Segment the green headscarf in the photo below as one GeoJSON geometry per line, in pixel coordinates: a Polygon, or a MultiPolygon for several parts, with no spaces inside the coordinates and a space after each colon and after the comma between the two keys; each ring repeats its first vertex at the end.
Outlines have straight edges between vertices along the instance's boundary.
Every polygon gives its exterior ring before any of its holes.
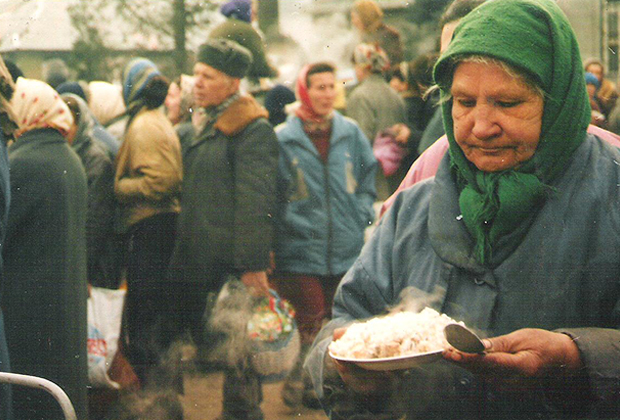
{"type": "Polygon", "coordinates": [[[541,208],[550,190],[548,186],[567,166],[574,152],[584,140],[591,113],[577,40],[567,18],[552,0],[490,0],[472,11],[461,21],[448,48],[440,58],[434,69],[434,77],[443,95],[449,95],[454,69],[454,59],[462,56],[481,55],[498,59],[529,74],[545,93],[540,141],[533,157],[517,168],[491,173],[480,172],[466,157],[455,141],[452,116],[452,99],[442,104],[444,124],[450,145],[449,153],[461,190],[459,202],[464,222],[475,241],[474,255],[481,264],[494,266],[492,249],[503,236],[515,232],[524,234],[537,211],[541,208]]]}

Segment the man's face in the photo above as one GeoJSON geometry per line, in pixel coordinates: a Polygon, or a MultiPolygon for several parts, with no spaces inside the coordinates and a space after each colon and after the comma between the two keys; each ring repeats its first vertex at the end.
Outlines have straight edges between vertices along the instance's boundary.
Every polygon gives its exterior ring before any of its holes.
{"type": "Polygon", "coordinates": [[[196,78],[194,89],[194,99],[197,106],[202,107],[210,107],[219,105],[238,90],[239,84],[239,79],[235,79],[216,69],[206,64],[198,62],[194,66],[194,71],[193,73],[196,78]]]}

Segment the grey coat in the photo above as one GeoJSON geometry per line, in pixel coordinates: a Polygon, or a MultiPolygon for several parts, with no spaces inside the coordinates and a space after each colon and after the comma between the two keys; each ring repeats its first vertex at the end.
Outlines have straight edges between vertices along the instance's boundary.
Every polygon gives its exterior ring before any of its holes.
{"type": "Polygon", "coordinates": [[[443,160],[436,176],[401,193],[392,209],[384,216],[377,231],[341,284],[334,302],[334,318],[321,332],[306,363],[317,389],[333,419],[348,418],[355,413],[364,413],[361,418],[396,418],[406,411],[409,419],[464,419],[594,418],[620,415],[620,365],[620,255],[620,150],[589,134],[586,142],[580,146],[567,170],[553,185],[555,191],[532,220],[525,237],[519,242],[506,236],[493,250],[501,262],[495,268],[481,267],[472,256],[473,242],[460,216],[457,189],[450,171],[448,156],[443,160]],[[413,288],[419,295],[432,294],[436,299],[425,303],[494,337],[522,328],[563,329],[575,337],[586,367],[581,378],[556,391],[546,382],[533,390],[510,393],[488,386],[468,371],[443,361],[427,365],[404,376],[398,392],[373,403],[346,391],[330,367],[329,358],[323,359],[334,329],[356,319],[371,317],[385,312],[406,288],[413,288]]]}
{"type": "Polygon", "coordinates": [[[406,109],[406,105],[403,99],[385,81],[381,75],[377,74],[372,74],[354,88],[347,100],[346,115],[350,117],[356,121],[368,139],[373,143],[376,136],[380,131],[390,127],[398,123],[407,123],[406,109]]]}

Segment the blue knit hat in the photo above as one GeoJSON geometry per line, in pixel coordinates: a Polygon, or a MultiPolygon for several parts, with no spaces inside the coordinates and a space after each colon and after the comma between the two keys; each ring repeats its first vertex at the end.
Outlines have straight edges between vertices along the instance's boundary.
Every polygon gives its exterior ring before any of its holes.
{"type": "Polygon", "coordinates": [[[251,22],[252,8],[251,0],[231,0],[221,6],[220,11],[223,15],[227,17],[232,18],[250,23],[251,22]]]}

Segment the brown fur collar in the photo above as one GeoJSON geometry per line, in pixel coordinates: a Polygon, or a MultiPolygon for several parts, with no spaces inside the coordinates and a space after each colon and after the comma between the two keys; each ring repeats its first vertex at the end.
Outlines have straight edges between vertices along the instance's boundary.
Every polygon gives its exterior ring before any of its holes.
{"type": "Polygon", "coordinates": [[[235,135],[241,131],[253,121],[261,117],[268,118],[268,111],[263,107],[251,96],[242,96],[240,99],[230,105],[218,119],[215,124],[214,127],[226,135],[229,136],[235,135]]]}

